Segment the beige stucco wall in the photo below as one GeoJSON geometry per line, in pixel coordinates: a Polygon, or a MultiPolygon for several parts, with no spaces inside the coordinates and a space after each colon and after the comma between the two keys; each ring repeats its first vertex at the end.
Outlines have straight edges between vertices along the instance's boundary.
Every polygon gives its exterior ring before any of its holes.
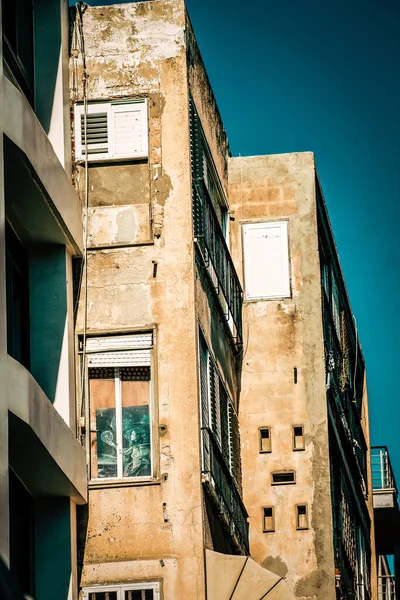
{"type": "MultiPolygon", "coordinates": [[[[157,429],[155,438],[157,475],[152,484],[108,487],[106,483],[100,487],[90,486],[89,518],[81,586],[113,582],[161,580],[164,598],[203,598],[205,593],[201,493],[196,328],[194,304],[194,262],[192,232],[188,99],[184,4],[179,0],[166,0],[86,9],[84,22],[89,80],[89,100],[128,97],[147,97],[149,109],[149,161],[135,173],[129,173],[129,168],[109,165],[103,174],[101,165],[89,170],[89,242],[102,228],[101,250],[90,249],[88,259],[88,334],[155,329],[155,364],[154,397],[157,429]],[[129,211],[138,222],[139,236],[131,240],[122,237],[115,225],[119,217],[125,223],[129,211]],[[125,201],[114,200],[110,190],[116,188],[125,201]],[[103,225],[94,230],[104,215],[103,225]]],[[[84,317],[82,295],[77,324],[78,333],[82,332],[84,317]]],[[[79,90],[73,96],[73,100],[81,99],[79,90]]]]}
{"type": "Polygon", "coordinates": [[[291,297],[278,300],[245,302],[243,311],[244,339],[242,386],[240,405],[244,500],[250,516],[250,534],[251,554],[260,564],[286,578],[290,587],[297,597],[333,599],[335,594],[328,443],[328,429],[325,387],[324,354],[322,324],[315,185],[315,169],[313,153],[295,153],[291,154],[230,159],[229,165],[229,197],[235,220],[231,224],[231,245],[233,257],[241,278],[243,266],[241,225],[247,222],[277,220],[288,220],[291,285],[291,297]],[[296,484],[271,486],[271,471],[296,470],[296,484]],[[259,454],[258,427],[271,426],[272,453],[259,454]],[[262,533],[262,510],[264,506],[275,506],[275,533],[262,533]],[[296,531],[296,504],[308,504],[310,529],[296,531]],[[292,444],[292,425],[304,425],[305,450],[293,452],[292,444]],[[295,366],[298,374],[296,385],[293,380],[295,366]]]}

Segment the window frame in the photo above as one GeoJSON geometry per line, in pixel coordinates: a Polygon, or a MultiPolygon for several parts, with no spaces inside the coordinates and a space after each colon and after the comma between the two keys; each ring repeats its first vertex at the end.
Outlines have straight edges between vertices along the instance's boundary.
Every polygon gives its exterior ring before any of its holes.
{"type": "MultiPolygon", "coordinates": [[[[92,478],[91,467],[92,458],[91,443],[91,425],[90,414],[91,406],[89,384],[89,371],[88,356],[94,353],[86,350],[84,354],[85,388],[85,419],[87,424],[86,431],[86,447],[88,459],[88,474],[89,486],[97,486],[120,485],[151,482],[157,479],[159,471],[156,452],[158,440],[157,432],[158,430],[158,417],[155,405],[155,378],[156,372],[155,363],[155,331],[125,333],[123,334],[99,335],[91,335],[86,339],[98,339],[117,338],[121,339],[143,335],[151,335],[152,340],[151,344],[136,350],[139,352],[142,350],[150,350],[149,407],[151,471],[150,475],[131,477],[123,477],[123,462],[122,464],[122,476],[118,475],[115,477],[100,477],[92,478]]],[[[115,415],[122,418],[122,404],[121,379],[119,379],[118,390],[116,380],[114,378],[115,402],[115,415]],[[119,394],[118,401],[121,405],[117,407],[117,395],[119,394]]],[[[122,348],[112,350],[107,350],[116,354],[125,352],[122,348]]],[[[125,366],[112,364],[114,371],[125,366]]],[[[117,469],[121,470],[118,465],[124,459],[118,460],[118,452],[117,454],[117,469]]]]}
{"type": "Polygon", "coordinates": [[[292,485],[296,483],[296,474],[295,470],[291,469],[289,470],[283,470],[275,471],[271,472],[271,484],[272,486],[283,485],[292,485]],[[294,474],[293,475],[293,481],[274,481],[274,476],[277,475],[285,475],[290,473],[294,474]]]}
{"type": "Polygon", "coordinates": [[[258,428],[259,440],[259,453],[262,454],[267,454],[272,452],[272,428],[269,426],[262,426],[258,428]],[[263,450],[262,447],[262,432],[264,431],[268,431],[269,446],[269,450],[263,450]]]}
{"type": "MultiPolygon", "coordinates": [[[[88,153],[88,163],[110,162],[148,159],[148,105],[147,98],[133,98],[131,99],[87,102],[87,115],[103,112],[107,114],[107,127],[108,147],[106,152],[100,152],[93,155],[88,153]],[[114,126],[113,121],[114,107],[118,107],[126,105],[140,105],[142,133],[143,139],[143,150],[140,152],[128,153],[121,155],[117,155],[115,149],[114,126]]],[[[81,119],[84,114],[84,103],[76,103],[74,109],[74,127],[75,149],[75,161],[80,162],[85,162],[84,146],[82,138],[81,125],[81,119]]],[[[115,112],[119,111],[115,108],[115,112]]]]}
{"type": "Polygon", "coordinates": [[[247,302],[274,301],[284,299],[288,299],[292,297],[292,273],[291,264],[290,241],[290,236],[289,219],[282,218],[275,220],[254,220],[241,222],[242,259],[243,269],[243,279],[244,301],[247,302]],[[287,268],[284,285],[284,289],[282,294],[274,295],[250,295],[248,288],[246,270],[246,262],[245,233],[247,228],[252,227],[256,229],[260,229],[264,227],[273,227],[278,225],[283,227],[286,240],[282,240],[282,248],[284,251],[284,258],[287,263],[287,268]]]}
{"type": "Polygon", "coordinates": [[[262,529],[263,533],[271,533],[275,532],[275,507],[273,506],[266,506],[262,507],[262,529]],[[272,519],[272,528],[268,529],[265,526],[265,521],[266,517],[265,512],[268,509],[270,509],[272,514],[271,513],[271,517],[267,517],[272,519]]]}
{"type": "Polygon", "coordinates": [[[309,517],[308,504],[306,503],[299,503],[295,505],[296,525],[296,530],[300,531],[303,530],[308,530],[309,528],[309,517]],[[299,516],[300,518],[299,508],[301,507],[305,507],[305,513],[307,525],[305,527],[301,526],[300,525],[300,521],[299,516]]]}
{"type": "Polygon", "coordinates": [[[132,591],[153,590],[153,594],[154,600],[160,600],[160,582],[136,582],[138,583],[122,584],[109,584],[100,586],[82,587],[82,600],[90,600],[89,594],[109,592],[117,592],[117,600],[124,600],[123,592],[128,591],[132,591]]]}
{"type": "Polygon", "coordinates": [[[305,449],[305,438],[304,425],[302,424],[292,425],[292,439],[293,451],[304,451],[305,449]],[[302,442],[302,446],[300,447],[296,447],[296,437],[300,437],[301,436],[296,436],[295,431],[298,427],[302,429],[302,436],[301,434],[302,442]]]}

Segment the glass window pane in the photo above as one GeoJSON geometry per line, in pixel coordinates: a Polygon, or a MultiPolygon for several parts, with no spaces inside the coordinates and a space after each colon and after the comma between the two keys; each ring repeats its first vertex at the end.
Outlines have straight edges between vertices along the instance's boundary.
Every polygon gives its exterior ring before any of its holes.
{"type": "Polygon", "coordinates": [[[125,591],[125,593],[124,600],[153,600],[154,596],[153,594],[153,590],[146,589],[148,590],[142,589],[144,590],[129,590],[125,591]]]}
{"type": "Polygon", "coordinates": [[[91,470],[91,478],[105,478],[117,476],[116,426],[115,411],[115,387],[114,368],[89,368],[90,419],[91,470]]]}
{"type": "Polygon", "coordinates": [[[120,368],[121,389],[122,397],[122,413],[123,461],[123,477],[130,477],[151,476],[150,418],[149,408],[150,400],[150,367],[143,366],[141,367],[126,367],[120,368]]]}
{"type": "Polygon", "coordinates": [[[90,592],[89,595],[89,600],[117,600],[117,591],[107,591],[103,592],[90,592]]]}

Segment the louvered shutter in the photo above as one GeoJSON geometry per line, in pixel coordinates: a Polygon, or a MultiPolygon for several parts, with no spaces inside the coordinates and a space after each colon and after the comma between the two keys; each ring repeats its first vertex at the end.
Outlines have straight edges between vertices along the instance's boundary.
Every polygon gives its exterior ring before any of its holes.
{"type": "Polygon", "coordinates": [[[133,102],[116,104],[111,104],[112,126],[112,142],[113,140],[112,154],[113,158],[146,157],[148,153],[147,114],[147,104],[144,99],[133,102]]]}
{"type": "Polygon", "coordinates": [[[290,291],[288,241],[287,222],[276,222],[245,224],[243,228],[244,263],[246,299],[268,298],[289,297],[290,291]]]}
{"type": "Polygon", "coordinates": [[[229,428],[230,450],[230,462],[231,472],[240,490],[242,485],[241,470],[241,460],[240,437],[239,424],[236,412],[230,401],[228,405],[229,409],[229,428]]]}
{"type": "Polygon", "coordinates": [[[219,391],[220,405],[220,412],[221,434],[221,447],[223,456],[228,467],[230,463],[229,436],[229,432],[228,397],[227,393],[224,386],[220,380],[219,384],[220,392],[219,391]]]}
{"type": "Polygon", "coordinates": [[[199,365],[200,387],[201,403],[201,407],[202,427],[209,427],[210,423],[209,415],[208,380],[208,349],[204,339],[202,335],[200,335],[199,344],[199,365]]]}
{"type": "Polygon", "coordinates": [[[88,358],[88,367],[108,367],[119,366],[123,367],[146,366],[151,366],[152,333],[125,336],[117,336],[90,338],[86,339],[86,351],[88,358]]]}
{"type": "MultiPolygon", "coordinates": [[[[87,125],[87,142],[88,160],[98,160],[108,158],[110,153],[110,131],[109,120],[111,108],[109,103],[96,103],[87,105],[86,127],[87,125]]],[[[85,131],[85,118],[83,105],[75,105],[75,155],[77,160],[83,160],[85,157],[86,146],[85,131]]]]}
{"type": "Polygon", "coordinates": [[[191,97],[190,99],[190,139],[191,161],[192,188],[194,235],[201,240],[204,233],[204,211],[202,207],[202,199],[201,195],[202,191],[201,184],[203,180],[204,158],[203,148],[201,134],[201,127],[195,106],[191,97]]]}
{"type": "Polygon", "coordinates": [[[210,356],[209,361],[209,370],[210,392],[211,421],[212,426],[212,430],[217,441],[221,448],[221,424],[220,403],[220,399],[219,378],[217,370],[210,356]]]}
{"type": "MultiPolygon", "coordinates": [[[[145,158],[148,154],[148,140],[147,103],[146,98],[124,102],[92,103],[87,106],[87,141],[88,157],[89,161],[137,158],[145,158]]],[[[75,152],[76,160],[83,160],[85,156],[85,118],[83,105],[75,105],[75,152]]]]}
{"type": "Polygon", "coordinates": [[[339,293],[335,276],[332,270],[331,275],[332,295],[331,299],[332,305],[332,316],[334,323],[337,336],[340,342],[341,339],[340,322],[340,312],[339,297],[339,293]]]}

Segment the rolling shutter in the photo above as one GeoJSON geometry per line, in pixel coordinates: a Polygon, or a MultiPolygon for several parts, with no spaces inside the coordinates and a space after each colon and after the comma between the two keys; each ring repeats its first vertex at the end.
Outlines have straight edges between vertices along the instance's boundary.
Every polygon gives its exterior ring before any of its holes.
{"type": "Polygon", "coordinates": [[[271,222],[247,224],[243,226],[244,266],[246,299],[290,297],[288,238],[287,221],[271,222]]]}
{"type": "Polygon", "coordinates": [[[123,367],[144,366],[151,366],[151,361],[152,333],[124,336],[116,336],[93,338],[88,338],[86,342],[86,353],[89,367],[108,367],[119,366],[123,367]]]}

